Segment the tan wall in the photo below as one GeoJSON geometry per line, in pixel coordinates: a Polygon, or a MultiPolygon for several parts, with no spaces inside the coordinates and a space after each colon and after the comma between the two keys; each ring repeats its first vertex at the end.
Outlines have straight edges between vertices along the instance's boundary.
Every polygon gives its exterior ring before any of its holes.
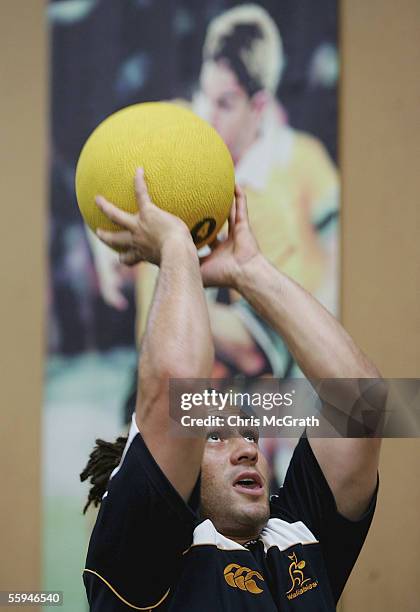
{"type": "Polygon", "coordinates": [[[0,302],[1,342],[1,389],[0,456],[1,478],[0,531],[1,552],[0,569],[0,590],[40,588],[40,495],[40,436],[43,375],[43,347],[44,343],[43,314],[46,275],[44,254],[46,230],[46,127],[47,111],[46,82],[46,33],[44,27],[44,1],[0,0],[0,52],[1,74],[0,123],[1,144],[0,151],[2,237],[0,244],[0,273],[2,298],[0,302]]]}
{"type": "MultiPolygon", "coordinates": [[[[419,0],[342,0],[342,46],[343,56],[341,150],[343,175],[342,298],[344,323],[360,344],[374,358],[386,376],[420,376],[420,312],[418,295],[420,251],[418,214],[416,206],[419,196],[419,158],[420,46],[415,37],[420,17],[419,0]]],[[[42,400],[43,298],[45,290],[46,186],[46,37],[43,0],[2,0],[0,4],[0,56],[2,64],[1,131],[2,217],[1,266],[2,296],[0,314],[2,325],[2,391],[0,457],[3,477],[0,513],[0,539],[3,551],[0,574],[0,589],[40,587],[40,419],[42,400]]],[[[386,441],[381,466],[381,487],[378,511],[369,539],[343,598],[343,612],[384,612],[398,609],[408,612],[418,610],[416,589],[420,556],[420,532],[417,519],[420,506],[420,441],[386,441]]]]}
{"type": "MultiPolygon", "coordinates": [[[[343,182],[342,253],[342,319],[347,328],[388,377],[420,377],[420,242],[419,238],[420,170],[420,44],[418,35],[420,20],[420,3],[416,0],[347,0],[342,3],[341,31],[342,35],[343,73],[341,96],[341,149],[343,182]]],[[[412,612],[420,610],[418,587],[420,560],[420,440],[389,440],[384,443],[380,472],[381,480],[377,514],[366,545],[343,597],[343,612],[412,612]]]]}

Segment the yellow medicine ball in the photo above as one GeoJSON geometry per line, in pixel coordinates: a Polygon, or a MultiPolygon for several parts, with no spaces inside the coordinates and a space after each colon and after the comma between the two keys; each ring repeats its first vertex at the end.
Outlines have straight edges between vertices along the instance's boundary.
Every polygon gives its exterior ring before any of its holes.
{"type": "Polygon", "coordinates": [[[117,112],[108,117],[95,129],[86,142],[81,152],[76,169],[76,194],[80,210],[87,225],[94,231],[98,228],[117,231],[121,229],[107,218],[98,208],[93,200],[98,193],[120,208],[131,213],[139,212],[134,190],[134,175],[137,167],[143,167],[148,190],[152,201],[158,206],[181,218],[187,225],[198,248],[214,240],[228,216],[234,195],[234,168],[231,156],[222,139],[210,125],[186,108],[171,103],[154,102],[133,105],[117,112]]]}

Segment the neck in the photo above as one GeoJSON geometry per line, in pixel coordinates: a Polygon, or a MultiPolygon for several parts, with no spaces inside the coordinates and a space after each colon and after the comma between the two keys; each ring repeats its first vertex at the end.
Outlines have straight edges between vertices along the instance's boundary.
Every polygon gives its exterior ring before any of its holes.
{"type": "Polygon", "coordinates": [[[232,157],[235,165],[239,163],[241,159],[247,152],[252,146],[258,138],[258,130],[257,129],[253,130],[250,130],[250,132],[246,134],[244,140],[243,140],[235,153],[232,153],[232,157]]]}

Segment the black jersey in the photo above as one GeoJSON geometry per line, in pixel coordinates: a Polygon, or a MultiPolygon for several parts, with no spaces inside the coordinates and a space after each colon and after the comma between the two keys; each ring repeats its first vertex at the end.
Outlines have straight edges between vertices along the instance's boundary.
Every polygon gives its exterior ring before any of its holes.
{"type": "Polygon", "coordinates": [[[338,513],[333,496],[306,438],[301,438],[294,452],[283,487],[271,499],[271,516],[259,538],[242,546],[219,533],[211,521],[199,519],[199,482],[195,488],[188,504],[183,501],[156,463],[136,427],[132,426],[122,461],[109,482],[90,541],[84,579],[91,612],[112,612],[134,610],[165,612],[259,612],[294,611],[326,612],[333,611],[364,541],[373,516],[376,494],[364,516],[358,521],[349,521],[338,513]]]}

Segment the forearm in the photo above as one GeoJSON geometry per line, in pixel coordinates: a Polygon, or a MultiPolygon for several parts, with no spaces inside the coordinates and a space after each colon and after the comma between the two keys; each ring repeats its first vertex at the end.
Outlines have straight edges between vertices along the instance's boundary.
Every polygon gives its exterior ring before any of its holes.
{"type": "MultiPolygon", "coordinates": [[[[250,303],[284,339],[294,357],[307,378],[313,382],[323,379],[347,379],[376,378],[380,376],[376,368],[355,344],[349,335],[333,316],[305,290],[289,278],[277,271],[259,255],[248,266],[241,279],[240,288],[243,295],[250,303]]],[[[321,414],[321,426],[324,432],[329,431],[332,437],[320,438],[318,430],[306,429],[312,449],[334,495],[339,511],[345,516],[356,521],[366,509],[376,484],[380,445],[380,438],[337,439],[328,419],[321,414]]],[[[358,397],[358,386],[351,381],[349,385],[327,386],[324,392],[329,396],[331,389],[335,399],[337,389],[340,399],[339,412],[347,412],[358,397]]],[[[381,405],[381,393],[377,401],[381,405]]]]}
{"type": "Polygon", "coordinates": [[[259,255],[247,263],[238,280],[238,289],[256,311],[282,336],[301,369],[309,379],[378,377],[378,373],[375,367],[355,344],[349,335],[339,323],[317,300],[291,279],[275,269],[266,259],[259,255]]]}
{"type": "Polygon", "coordinates": [[[159,275],[142,345],[139,369],[140,381],[152,378],[204,378],[210,375],[213,358],[213,350],[208,312],[202,284],[197,253],[194,245],[177,240],[167,242],[163,249],[159,275]]]}
{"type": "Polygon", "coordinates": [[[152,301],[159,272],[159,267],[145,262],[137,267],[136,282],[136,337],[137,345],[140,346],[142,340],[146,329],[148,316],[152,301]]]}
{"type": "MultiPolygon", "coordinates": [[[[199,473],[204,446],[204,439],[197,437],[188,439],[171,435],[171,423],[169,405],[169,382],[171,378],[184,379],[208,378],[212,369],[213,352],[208,313],[199,267],[197,251],[193,243],[170,239],[163,248],[160,263],[160,270],[139,358],[139,389],[136,408],[137,424],[150,451],[165,475],[186,502],[189,498],[199,473]]],[[[187,382],[188,387],[195,384],[187,382]]]]}

